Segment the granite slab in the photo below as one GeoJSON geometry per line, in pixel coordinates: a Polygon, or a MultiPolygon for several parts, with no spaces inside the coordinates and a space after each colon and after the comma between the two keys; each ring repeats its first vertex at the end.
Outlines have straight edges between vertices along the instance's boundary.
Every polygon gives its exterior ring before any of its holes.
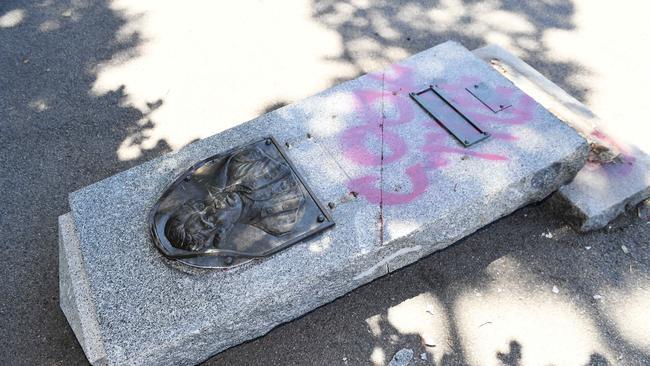
{"type": "Polygon", "coordinates": [[[572,182],[562,187],[548,201],[547,206],[555,213],[561,216],[576,229],[580,231],[588,231],[602,228],[622,213],[650,197],[650,152],[647,147],[636,146],[616,130],[615,122],[602,120],[584,104],[574,98],[522,60],[506,50],[495,45],[487,45],[472,52],[488,62],[519,87],[554,114],[581,133],[589,141],[591,150],[589,161],[572,182]]]}
{"type": "Polygon", "coordinates": [[[447,42],[377,72],[339,85],[307,99],[282,108],[70,194],[71,220],[61,219],[61,228],[77,237],[62,236],[62,256],[70,256],[68,247],[78,251],[77,260],[60,267],[62,282],[81,282],[89,295],[60,302],[80,340],[100,345],[107,365],[196,364],[225,349],[264,334],[276,326],[300,316],[343,295],[357,287],[441,249],[522,206],[545,197],[573,178],[587,160],[588,146],[584,139],[460,44],[447,42]],[[155,248],[148,234],[147,214],[167,185],[192,163],[269,134],[285,145],[288,157],[323,203],[331,203],[334,227],[270,257],[227,270],[200,270],[166,259],[155,248]],[[463,110],[492,135],[489,139],[465,149],[410,99],[408,93],[428,87],[433,82],[452,93],[463,110]],[[465,90],[480,81],[511,102],[512,106],[496,114],[465,90]],[[96,324],[97,332],[84,331],[88,324],[96,324]],[[80,311],[80,301],[93,312],[80,311]]]}

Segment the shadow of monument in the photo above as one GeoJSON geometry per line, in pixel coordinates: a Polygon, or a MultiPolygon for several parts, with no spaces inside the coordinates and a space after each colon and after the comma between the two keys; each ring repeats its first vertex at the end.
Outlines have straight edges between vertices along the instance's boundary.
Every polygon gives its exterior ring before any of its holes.
{"type": "MultiPolygon", "coordinates": [[[[565,297],[561,301],[568,301],[595,324],[595,328],[609,352],[596,350],[583,355],[585,365],[606,365],[619,363],[618,357],[633,365],[650,363],[650,356],[625,339],[599,307],[593,296],[606,286],[625,287],[624,275],[630,271],[627,265],[620,265],[626,258],[611,235],[627,239],[650,235],[650,227],[640,220],[628,217],[628,221],[617,225],[614,233],[603,231],[580,235],[571,232],[560,219],[549,217],[538,204],[522,209],[482,229],[454,245],[359,288],[328,305],[321,307],[292,322],[278,327],[265,336],[233,348],[213,357],[205,365],[227,365],[240,363],[248,365],[265,365],[268,360],[288,365],[301,364],[306,360],[315,360],[312,364],[369,364],[374,350],[381,350],[386,364],[397,351],[403,348],[413,349],[415,356],[412,365],[426,364],[454,366],[476,364],[465,352],[476,352],[468,342],[467,329],[459,319],[458,304],[469,295],[489,292],[494,283],[494,269],[489,268],[504,258],[508,258],[539,280],[545,289],[541,296],[553,298],[552,286],[557,283],[565,297]],[[386,314],[392,309],[424,293],[430,293],[439,300],[443,314],[447,319],[448,344],[429,344],[417,333],[402,333],[386,314]],[[379,315],[377,335],[372,332],[368,320],[379,315]],[[547,230],[564,232],[550,240],[539,234],[547,230]],[[419,354],[428,352],[427,361],[421,360],[419,354]],[[593,246],[586,256],[584,246],[593,246]],[[439,361],[431,360],[434,354],[439,361]]],[[[527,344],[515,337],[500,346],[490,359],[482,360],[487,364],[522,365],[528,348],[545,349],[547,340],[542,338],[527,344]]],[[[636,271],[649,275],[650,255],[646,254],[649,244],[634,246],[636,271]]],[[[518,296],[530,296],[529,302],[536,302],[540,292],[530,278],[518,278],[523,290],[518,296]]],[[[578,351],[572,348],[574,339],[569,339],[565,349],[557,349],[550,359],[573,358],[578,351]]],[[[566,329],[540,329],[541,334],[562,334],[566,329]]],[[[518,324],[505,325],[505,330],[517,330],[518,324]]],[[[569,321],[561,327],[571,328],[580,326],[569,321]]],[[[517,310],[523,312],[533,310],[526,305],[517,310]]],[[[496,320],[487,326],[503,326],[496,320]]],[[[581,337],[594,337],[588,333],[581,333],[581,337]]],[[[515,296],[511,301],[522,301],[515,296]]]]}

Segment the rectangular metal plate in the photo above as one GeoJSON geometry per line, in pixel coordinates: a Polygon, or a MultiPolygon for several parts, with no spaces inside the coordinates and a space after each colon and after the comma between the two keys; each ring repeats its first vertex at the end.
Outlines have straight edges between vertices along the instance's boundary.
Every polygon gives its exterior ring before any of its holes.
{"type": "Polygon", "coordinates": [[[509,101],[499,95],[494,90],[484,83],[480,82],[481,83],[476,83],[465,89],[493,112],[497,113],[512,106],[509,101]]]}
{"type": "Polygon", "coordinates": [[[489,137],[489,134],[480,128],[465,115],[461,113],[459,108],[451,97],[445,98],[442,91],[434,85],[428,88],[419,92],[409,94],[430,116],[431,116],[447,131],[462,144],[466,147],[473,145],[489,137]]]}

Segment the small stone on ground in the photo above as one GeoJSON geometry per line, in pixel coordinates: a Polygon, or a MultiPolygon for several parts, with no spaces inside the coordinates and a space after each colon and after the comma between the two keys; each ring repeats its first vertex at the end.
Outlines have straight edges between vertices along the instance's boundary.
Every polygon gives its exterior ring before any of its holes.
{"type": "Polygon", "coordinates": [[[648,199],[641,203],[638,208],[638,214],[639,218],[643,219],[649,222],[650,222],[650,199],[648,199]]]}
{"type": "Polygon", "coordinates": [[[390,362],[388,366],[405,366],[409,364],[409,363],[413,357],[414,352],[410,349],[404,348],[395,353],[395,354],[390,362]]]}

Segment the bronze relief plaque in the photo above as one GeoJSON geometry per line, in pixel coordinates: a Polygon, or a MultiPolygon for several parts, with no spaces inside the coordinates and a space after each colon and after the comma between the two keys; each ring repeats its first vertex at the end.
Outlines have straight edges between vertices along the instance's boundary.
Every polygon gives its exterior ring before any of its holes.
{"type": "Polygon", "coordinates": [[[152,209],[149,218],[151,235],[156,246],[165,256],[192,266],[207,268],[227,268],[242,264],[256,258],[269,256],[335,224],[329,213],[314,195],[272,136],[208,158],[195,164],[179,176],[164,192],[152,209]]]}

